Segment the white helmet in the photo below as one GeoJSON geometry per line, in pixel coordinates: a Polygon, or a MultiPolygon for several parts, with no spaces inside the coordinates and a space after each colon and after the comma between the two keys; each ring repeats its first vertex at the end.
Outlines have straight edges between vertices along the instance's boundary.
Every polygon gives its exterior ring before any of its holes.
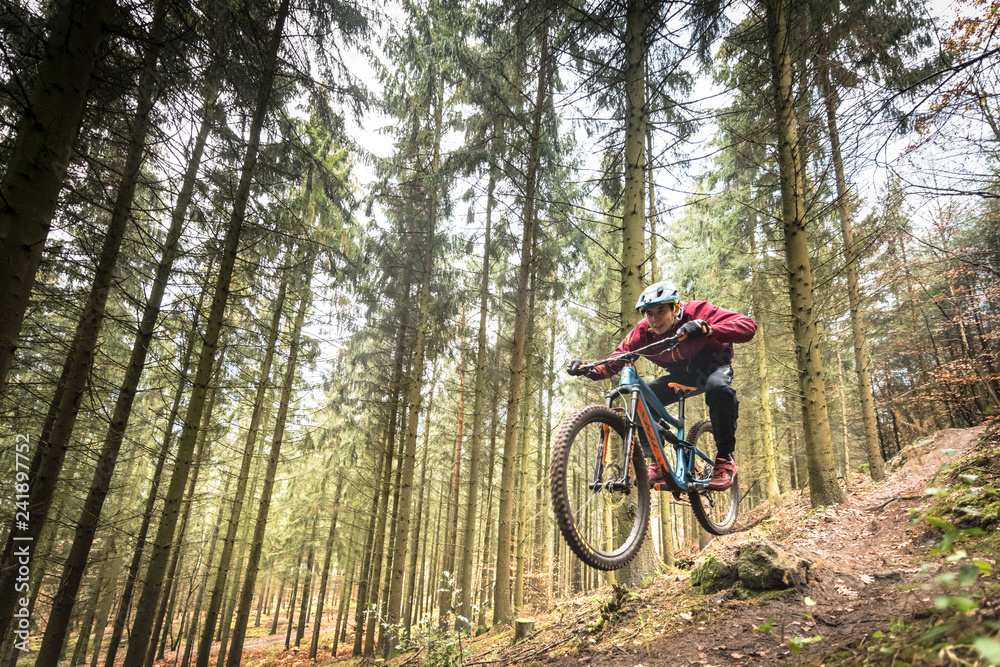
{"type": "Polygon", "coordinates": [[[647,309],[657,305],[668,303],[672,303],[676,304],[680,302],[679,292],[676,286],[670,281],[665,280],[653,284],[646,288],[641,294],[635,307],[638,311],[643,312],[647,309]]]}

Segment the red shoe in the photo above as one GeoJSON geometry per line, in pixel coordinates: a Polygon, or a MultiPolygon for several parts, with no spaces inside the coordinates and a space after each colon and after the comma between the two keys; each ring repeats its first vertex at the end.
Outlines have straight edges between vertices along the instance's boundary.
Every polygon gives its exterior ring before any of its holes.
{"type": "Polygon", "coordinates": [[[647,467],[647,475],[651,489],[655,484],[667,481],[666,475],[662,471],[658,465],[655,463],[647,467]]]}
{"type": "Polygon", "coordinates": [[[716,460],[713,467],[712,478],[706,489],[713,491],[723,491],[729,489],[733,482],[734,478],[737,473],[737,466],[735,462],[731,457],[725,460],[716,460]]]}

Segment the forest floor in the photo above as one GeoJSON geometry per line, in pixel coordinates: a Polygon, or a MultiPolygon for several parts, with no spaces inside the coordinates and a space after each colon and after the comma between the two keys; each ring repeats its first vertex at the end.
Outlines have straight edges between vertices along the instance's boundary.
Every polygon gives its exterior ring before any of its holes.
{"type": "MultiPolygon", "coordinates": [[[[904,450],[890,465],[888,476],[876,485],[858,476],[846,504],[814,510],[803,493],[788,494],[774,511],[761,508],[740,518],[742,530],[716,540],[689,565],[697,566],[709,551],[719,560],[735,564],[742,544],[766,542],[800,564],[800,575],[788,590],[756,593],[734,586],[706,595],[691,583],[691,570],[672,568],[654,578],[648,586],[630,594],[608,586],[586,596],[558,601],[547,610],[529,609],[522,614],[534,622],[534,636],[515,644],[509,628],[458,641],[454,634],[439,634],[388,662],[392,665],[544,666],[672,667],[766,665],[852,666],[857,665],[992,665],[971,645],[977,638],[981,651],[1000,650],[983,637],[997,636],[1000,593],[996,564],[998,547],[996,479],[1000,479],[1000,426],[981,428],[945,430],[904,450]],[[987,534],[967,526],[983,518],[972,500],[986,498],[987,534]],[[950,495],[930,487],[952,486],[950,495]],[[965,503],[965,513],[948,514],[965,503]]],[[[284,640],[274,636],[248,643],[243,664],[266,667],[312,664],[303,651],[279,651],[284,640]]],[[[375,660],[341,658],[327,664],[357,667],[376,664],[375,660]]]]}

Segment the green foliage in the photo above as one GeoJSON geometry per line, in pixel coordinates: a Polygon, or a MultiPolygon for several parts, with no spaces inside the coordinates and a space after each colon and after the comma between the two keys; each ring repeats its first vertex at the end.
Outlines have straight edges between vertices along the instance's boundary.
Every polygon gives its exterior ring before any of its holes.
{"type": "Polygon", "coordinates": [[[770,635],[774,629],[774,618],[772,615],[767,621],[763,622],[758,626],[754,628],[755,631],[760,632],[766,635],[770,635]]]}
{"type": "Polygon", "coordinates": [[[800,655],[804,647],[809,644],[822,641],[823,637],[820,635],[816,635],[811,637],[794,637],[789,640],[786,645],[793,654],[800,655]]]}

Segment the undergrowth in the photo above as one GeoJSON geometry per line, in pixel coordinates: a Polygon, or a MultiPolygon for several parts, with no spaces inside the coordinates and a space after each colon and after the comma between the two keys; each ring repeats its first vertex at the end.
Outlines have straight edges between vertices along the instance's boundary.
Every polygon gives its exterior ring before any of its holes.
{"type": "Polygon", "coordinates": [[[936,665],[1000,665],[1000,581],[997,576],[996,560],[1000,539],[996,529],[1000,521],[1000,493],[997,488],[1000,477],[1000,425],[990,427],[977,447],[954,465],[940,473],[935,483],[940,486],[928,490],[933,500],[925,508],[913,511],[913,529],[929,535],[931,543],[920,577],[919,589],[934,600],[930,611],[918,611],[909,619],[898,619],[871,634],[857,645],[823,660],[828,665],[887,665],[893,667],[936,665]]]}

